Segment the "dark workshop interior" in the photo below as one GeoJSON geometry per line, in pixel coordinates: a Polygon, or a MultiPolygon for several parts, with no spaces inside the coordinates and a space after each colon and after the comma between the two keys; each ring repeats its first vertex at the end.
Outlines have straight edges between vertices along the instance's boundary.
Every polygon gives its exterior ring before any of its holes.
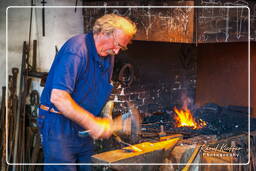
{"type": "MultiPolygon", "coordinates": [[[[256,3],[250,0],[242,1],[221,0],[217,1],[205,0],[193,0],[175,1],[167,0],[159,1],[153,0],[149,2],[145,1],[88,1],[82,0],[83,6],[129,6],[209,6],[209,8],[115,8],[83,8],[84,33],[90,30],[95,20],[105,13],[117,13],[131,18],[137,24],[138,30],[127,51],[121,52],[115,59],[115,66],[112,79],[114,88],[110,98],[114,103],[112,118],[123,117],[135,112],[142,119],[139,125],[135,124],[131,118],[131,132],[127,134],[119,133],[123,141],[134,146],[129,146],[119,142],[113,136],[107,140],[95,140],[95,155],[91,156],[94,164],[100,163],[102,165],[94,165],[92,170],[119,171],[134,171],[201,170],[205,171],[216,170],[256,170],[256,97],[255,93],[256,85],[256,3]],[[214,5],[220,6],[225,5],[236,6],[247,5],[250,9],[250,45],[248,41],[248,13],[247,8],[210,8],[214,5]],[[133,163],[134,165],[115,165],[115,163],[133,163]],[[140,163],[145,165],[135,165],[140,163]]],[[[9,142],[7,147],[2,142],[0,150],[1,158],[5,157],[5,148],[9,151],[9,162],[26,163],[43,163],[43,157],[39,134],[35,123],[39,96],[37,91],[27,90],[18,94],[19,85],[17,79],[18,71],[13,67],[9,77],[7,95],[3,86],[2,96],[0,137],[6,137],[5,128],[9,133],[9,142]],[[18,121],[12,118],[16,112],[20,115],[20,134],[18,139],[14,134],[18,121]],[[6,104],[4,99],[8,95],[8,118],[4,118],[6,104]],[[3,126],[7,119],[9,123],[7,128],[3,126]],[[19,106],[17,110],[14,106],[19,106]]],[[[48,72],[38,72],[31,61],[31,67],[26,62],[22,64],[20,70],[24,73],[20,76],[25,80],[31,78],[38,79],[43,88],[48,72]]],[[[27,166],[22,167],[17,165],[16,170],[34,170],[39,171],[43,169],[42,165],[27,166]]],[[[25,62],[29,55],[26,43],[24,41],[22,58],[25,62]]],[[[2,170],[11,170],[13,166],[2,165],[2,170]]],[[[29,86],[24,83],[21,87],[29,86]]],[[[32,84],[28,80],[27,84],[32,84]]]]}

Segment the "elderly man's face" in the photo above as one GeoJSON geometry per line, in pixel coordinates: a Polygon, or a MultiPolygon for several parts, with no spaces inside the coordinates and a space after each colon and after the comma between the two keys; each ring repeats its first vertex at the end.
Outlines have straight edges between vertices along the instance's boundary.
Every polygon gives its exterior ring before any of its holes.
{"type": "Polygon", "coordinates": [[[127,35],[121,30],[117,29],[112,34],[108,35],[104,35],[104,39],[102,44],[100,48],[99,47],[99,52],[98,52],[100,56],[115,55],[117,55],[118,54],[120,50],[126,50],[127,48],[127,46],[131,39],[131,37],[127,35]]]}

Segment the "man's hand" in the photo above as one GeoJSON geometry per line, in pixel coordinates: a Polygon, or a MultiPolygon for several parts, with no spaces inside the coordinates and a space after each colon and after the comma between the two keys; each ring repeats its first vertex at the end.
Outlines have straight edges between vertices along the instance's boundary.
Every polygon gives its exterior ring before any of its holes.
{"type": "Polygon", "coordinates": [[[89,132],[90,136],[94,139],[104,138],[108,138],[112,135],[113,131],[113,126],[112,128],[113,121],[111,119],[107,118],[105,118],[95,117],[94,124],[92,124],[89,132]]]}
{"type": "Polygon", "coordinates": [[[69,93],[63,90],[55,89],[53,89],[51,95],[51,101],[58,109],[64,116],[72,120],[87,130],[90,130],[89,133],[94,139],[105,138],[106,138],[110,137],[113,131],[112,122],[112,120],[107,118],[102,118],[96,117],[91,113],[80,106],[73,100],[69,93]]]}

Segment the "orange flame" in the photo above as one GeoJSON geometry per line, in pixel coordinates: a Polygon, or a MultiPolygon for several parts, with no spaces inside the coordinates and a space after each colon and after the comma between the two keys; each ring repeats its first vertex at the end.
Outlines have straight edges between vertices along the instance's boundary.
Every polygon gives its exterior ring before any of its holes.
{"type": "Polygon", "coordinates": [[[196,122],[195,119],[194,119],[192,114],[189,109],[185,108],[184,110],[180,109],[180,110],[175,107],[174,106],[174,110],[177,115],[175,118],[175,119],[177,122],[177,127],[192,127],[194,129],[198,129],[203,127],[206,126],[206,122],[201,119],[200,118],[199,122],[196,122]]]}

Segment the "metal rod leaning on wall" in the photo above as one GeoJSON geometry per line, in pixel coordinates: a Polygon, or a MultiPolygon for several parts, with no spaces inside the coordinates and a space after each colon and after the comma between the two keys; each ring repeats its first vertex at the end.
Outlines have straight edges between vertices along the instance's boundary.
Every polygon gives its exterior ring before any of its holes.
{"type": "Polygon", "coordinates": [[[9,107],[7,120],[8,122],[8,155],[8,161],[12,161],[11,160],[13,156],[14,142],[15,137],[14,134],[16,122],[16,116],[18,103],[17,90],[17,81],[19,69],[17,68],[12,68],[12,76],[9,76],[10,81],[9,86],[10,95],[8,101],[9,107]]]}
{"type": "Polygon", "coordinates": [[[1,145],[0,147],[1,151],[0,155],[1,161],[1,171],[6,171],[7,169],[7,165],[5,159],[6,161],[6,127],[7,129],[6,125],[5,120],[6,122],[6,106],[5,102],[6,92],[6,87],[2,87],[2,93],[1,110],[1,134],[0,138],[1,137],[4,139],[1,141],[1,145]]]}
{"type": "MultiPolygon", "coordinates": [[[[26,145],[25,145],[27,133],[26,132],[26,99],[29,93],[30,88],[32,80],[31,78],[28,78],[29,66],[27,62],[25,65],[24,73],[23,71],[24,83],[24,87],[22,95],[22,102],[23,102],[21,106],[20,120],[21,126],[20,140],[20,144],[21,150],[20,148],[21,154],[21,159],[20,159],[22,163],[25,163],[26,161],[26,155],[29,155],[26,152],[26,145]]],[[[23,171],[27,171],[27,165],[24,165],[22,168],[23,171]]],[[[27,61],[29,61],[28,59],[27,61]]]]}
{"type": "MultiPolygon", "coordinates": [[[[6,152],[7,160],[10,161],[12,156],[13,156],[12,153],[13,150],[12,145],[14,143],[11,143],[10,144],[10,139],[12,139],[12,142],[14,141],[14,133],[10,130],[14,130],[13,127],[9,126],[11,125],[10,122],[12,117],[15,122],[15,120],[13,110],[13,102],[12,93],[14,92],[10,90],[13,88],[13,76],[11,75],[9,75],[8,80],[7,94],[8,98],[7,105],[8,103],[8,113],[6,113],[6,119],[5,117],[6,126],[5,130],[6,142],[6,152]],[[13,133],[10,133],[11,132],[13,133]]],[[[9,164],[6,169],[8,170],[9,166],[9,164]]]]}
{"type": "Polygon", "coordinates": [[[37,52],[37,40],[33,40],[33,48],[32,63],[32,67],[31,71],[36,72],[37,64],[37,54],[36,56],[37,52]]]}
{"type": "MultiPolygon", "coordinates": [[[[4,109],[5,105],[5,101],[4,96],[5,98],[5,93],[6,87],[2,87],[2,95],[1,108],[0,113],[1,111],[0,120],[0,138],[2,138],[5,130],[4,131],[5,127],[5,114],[4,109]]],[[[0,141],[1,145],[0,146],[0,152],[3,152],[2,151],[2,149],[3,141],[0,141]]],[[[0,154],[3,154],[1,153],[0,154]]]]}
{"type": "MultiPolygon", "coordinates": [[[[27,49],[27,45],[25,40],[23,43],[22,61],[21,68],[20,81],[18,103],[17,115],[15,131],[14,151],[13,158],[13,163],[22,162],[17,160],[21,159],[17,156],[18,153],[18,146],[21,147],[17,144],[19,143],[20,133],[21,128],[22,124],[20,124],[21,119],[21,114],[24,113],[25,95],[26,92],[24,84],[25,82],[24,72],[26,68],[27,49]]],[[[13,166],[12,170],[15,171],[17,167],[18,166],[14,165],[13,166]]],[[[19,153],[20,155],[20,152],[19,153]]]]}
{"type": "MultiPolygon", "coordinates": [[[[22,159],[22,163],[27,162],[26,159],[26,155],[30,155],[26,153],[26,138],[27,134],[26,127],[27,127],[26,122],[27,118],[26,113],[26,100],[29,94],[29,90],[31,89],[32,78],[29,78],[28,74],[31,68],[30,69],[31,65],[27,62],[29,62],[29,53],[27,53],[27,59],[24,68],[23,77],[24,75],[24,87],[23,98],[22,100],[23,102],[21,115],[22,119],[22,130],[21,141],[22,159]]],[[[22,168],[23,171],[27,171],[27,165],[25,165],[22,168]]],[[[29,51],[29,48],[27,48],[27,51],[29,51]]]]}
{"type": "MultiPolygon", "coordinates": [[[[31,161],[31,150],[34,149],[30,146],[33,146],[33,142],[32,141],[34,138],[34,131],[33,133],[32,128],[30,125],[31,120],[32,116],[32,114],[29,108],[30,108],[28,104],[25,104],[25,111],[24,116],[26,116],[25,120],[23,123],[23,130],[25,133],[25,140],[22,141],[27,143],[23,144],[25,150],[24,154],[26,154],[26,156],[24,156],[25,163],[30,163],[31,161]],[[26,120],[28,120],[28,125],[24,124],[26,123],[26,120]]],[[[28,62],[27,64],[29,68],[26,71],[28,70],[28,72],[26,72],[26,77],[30,76],[29,75],[29,72],[36,72],[36,64],[37,44],[37,40],[33,40],[33,49],[32,60],[32,64],[31,68],[28,62]]],[[[28,78],[26,82],[27,82],[28,85],[26,86],[28,87],[27,90],[26,96],[28,96],[28,93],[30,89],[31,81],[32,81],[31,78],[28,78]]],[[[29,170],[30,166],[26,166],[28,167],[25,169],[29,170]]],[[[31,102],[31,99],[30,100],[31,102]]]]}

